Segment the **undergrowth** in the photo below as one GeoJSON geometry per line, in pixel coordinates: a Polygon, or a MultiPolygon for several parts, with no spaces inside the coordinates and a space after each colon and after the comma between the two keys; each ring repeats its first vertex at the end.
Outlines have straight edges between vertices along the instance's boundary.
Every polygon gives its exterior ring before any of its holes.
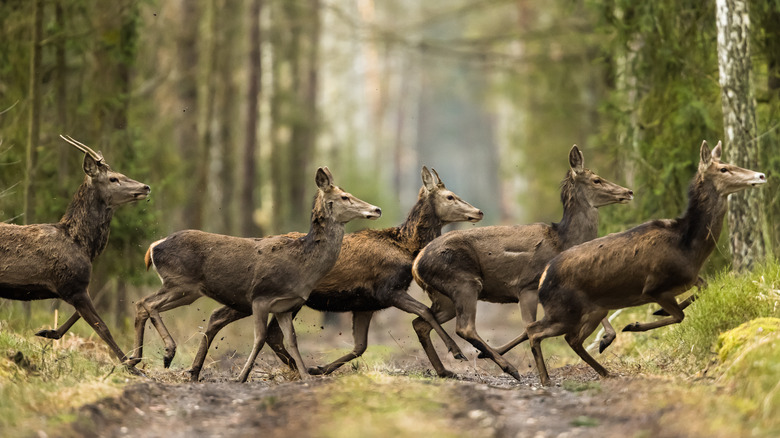
{"type": "Polygon", "coordinates": [[[75,420],[73,413],[75,408],[107,396],[117,395],[130,376],[122,368],[116,367],[106,348],[100,340],[94,341],[70,334],[58,341],[23,336],[9,329],[5,321],[0,321],[0,428],[5,436],[29,436],[41,431],[51,430],[59,424],[75,420]]]}

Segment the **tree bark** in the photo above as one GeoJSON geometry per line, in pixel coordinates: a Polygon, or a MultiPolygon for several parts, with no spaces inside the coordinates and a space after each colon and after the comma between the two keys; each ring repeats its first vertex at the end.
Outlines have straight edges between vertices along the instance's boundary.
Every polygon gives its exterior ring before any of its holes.
{"type": "MultiPolygon", "coordinates": [[[[197,82],[198,60],[198,30],[200,13],[199,2],[188,0],[179,0],[177,5],[179,20],[176,33],[176,48],[177,62],[176,77],[179,117],[175,124],[176,134],[176,141],[182,161],[182,177],[189,179],[193,177],[197,164],[196,160],[190,158],[197,155],[198,143],[198,119],[197,115],[198,93],[197,82]]],[[[181,223],[184,228],[198,228],[199,223],[196,214],[199,205],[197,200],[198,196],[187,196],[185,205],[182,210],[181,223]]]]}
{"type": "Polygon", "coordinates": [[[254,212],[256,208],[255,199],[255,187],[257,179],[257,167],[256,154],[258,149],[257,136],[259,121],[259,103],[261,98],[260,89],[262,73],[261,42],[262,36],[260,22],[263,4],[263,0],[252,0],[250,11],[249,69],[248,73],[247,112],[245,142],[243,150],[241,190],[240,199],[240,229],[241,235],[248,237],[262,234],[262,230],[254,222],[254,212]]]}
{"type": "MultiPolygon", "coordinates": [[[[718,34],[717,40],[719,69],[726,148],[731,163],[738,166],[760,171],[759,160],[760,153],[757,138],[756,104],[751,80],[752,68],[750,56],[750,24],[747,0],[716,0],[716,15],[718,34]]],[[[762,214],[763,200],[762,189],[750,189],[730,196],[728,217],[733,268],[737,270],[748,269],[765,258],[767,250],[762,214]]]]}

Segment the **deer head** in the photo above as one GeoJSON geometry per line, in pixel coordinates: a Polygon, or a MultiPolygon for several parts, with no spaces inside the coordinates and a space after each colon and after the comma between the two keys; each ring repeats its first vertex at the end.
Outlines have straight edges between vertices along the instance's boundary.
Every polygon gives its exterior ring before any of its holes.
{"type": "Polygon", "coordinates": [[[764,174],[725,163],[720,160],[722,153],[722,146],[720,140],[714,149],[710,150],[706,141],[703,141],[700,151],[699,173],[703,180],[708,180],[712,182],[716,190],[721,196],[725,196],[759,184],[763,184],[767,182],[766,176],[764,174]]]}
{"type": "Polygon", "coordinates": [[[346,223],[354,219],[362,218],[374,220],[381,216],[381,209],[357,198],[333,184],[333,179],[332,175],[327,167],[321,167],[316,171],[315,181],[320,191],[319,195],[323,203],[330,212],[331,217],[337,222],[342,223],[346,223]]]}
{"type": "Polygon", "coordinates": [[[598,208],[607,205],[617,203],[625,204],[633,199],[633,191],[604,179],[590,170],[584,167],[584,156],[575,144],[571,149],[569,155],[571,178],[573,185],[572,189],[578,192],[580,199],[585,199],[591,207],[598,208]]]}
{"type": "Polygon", "coordinates": [[[67,136],[60,135],[61,138],[81,151],[85,153],[83,164],[83,169],[89,182],[96,191],[99,198],[104,200],[109,207],[116,207],[131,202],[144,199],[149,195],[151,190],[149,186],[129,178],[122,174],[111,170],[100,152],[96,152],[87,146],[67,136]]]}
{"type": "Polygon", "coordinates": [[[444,224],[463,221],[476,222],[480,221],[484,216],[483,212],[463,200],[457,195],[446,188],[435,169],[429,171],[427,167],[423,166],[421,175],[425,194],[432,199],[436,215],[444,224]]]}

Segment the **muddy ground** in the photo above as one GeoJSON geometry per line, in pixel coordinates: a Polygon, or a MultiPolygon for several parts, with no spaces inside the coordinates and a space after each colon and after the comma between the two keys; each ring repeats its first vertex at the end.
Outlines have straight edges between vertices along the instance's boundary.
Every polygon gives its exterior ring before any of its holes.
{"type": "MultiPolygon", "coordinates": [[[[430,378],[433,384],[445,386],[453,396],[452,409],[442,409],[447,421],[456,426],[460,436],[477,437],[678,437],[699,435],[691,430],[681,430],[676,422],[669,422],[666,414],[679,408],[673,402],[657,408],[650,395],[661,381],[653,378],[633,376],[613,378],[597,382],[596,375],[581,365],[559,368],[553,375],[553,386],[546,388],[539,387],[536,374],[527,372],[522,382],[505,375],[463,374],[457,379],[430,378]]],[[[323,415],[316,392],[340,383],[339,376],[314,379],[304,382],[255,373],[254,381],[244,384],[234,383],[213,374],[200,383],[165,383],[152,379],[129,386],[121,396],[81,407],[78,420],[65,435],[112,437],[244,437],[253,436],[278,437],[340,436],[321,429],[315,422],[323,415]]]]}
{"type": "MultiPolygon", "coordinates": [[[[446,394],[446,400],[437,400],[436,419],[453,431],[449,436],[541,438],[550,437],[672,437],[714,436],[710,429],[701,431],[695,406],[666,395],[668,388],[692,384],[652,376],[641,370],[621,367],[604,356],[600,358],[617,376],[601,380],[589,367],[575,360],[573,365],[556,364],[554,355],[549,356],[552,387],[541,387],[528,353],[512,352],[511,360],[520,370],[524,378],[520,382],[501,372],[492,362],[476,358],[476,351],[457,339],[471,361],[462,362],[442,356],[447,366],[458,374],[458,379],[442,379],[435,377],[414,336],[407,327],[409,316],[396,321],[399,312],[382,312],[372,326],[369,348],[390,349],[395,352],[380,360],[380,365],[360,359],[355,365],[346,365],[329,377],[316,376],[305,382],[284,368],[265,348],[247,384],[233,383],[243,363],[245,355],[223,350],[245,344],[247,351],[251,334],[246,334],[232,344],[218,344],[211,354],[219,359],[203,370],[200,383],[189,383],[184,371],[187,367],[183,359],[168,370],[151,361],[143,365],[148,377],[130,384],[122,395],[82,407],[77,412],[79,420],[62,430],[62,436],[115,437],[288,437],[355,436],[323,428],[322,421],[329,418],[331,406],[325,401],[348,377],[363,373],[390,379],[389,385],[377,386],[376,391],[398,390],[397,385],[431,385],[446,394]]],[[[314,352],[334,348],[342,353],[351,348],[350,321],[346,316],[337,328],[300,336],[302,352],[314,352]]],[[[495,334],[484,328],[488,341],[518,316],[494,311],[494,321],[488,320],[484,325],[497,327],[495,334]]],[[[324,357],[303,354],[308,364],[325,364],[324,357]]],[[[236,331],[252,333],[247,322],[247,327],[236,331]]],[[[403,436],[424,436],[413,431],[403,436]]]]}

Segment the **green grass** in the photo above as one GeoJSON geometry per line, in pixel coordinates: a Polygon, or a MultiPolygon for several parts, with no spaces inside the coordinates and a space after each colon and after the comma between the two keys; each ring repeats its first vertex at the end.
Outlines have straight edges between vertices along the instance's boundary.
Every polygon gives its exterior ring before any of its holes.
{"type": "MultiPolygon", "coordinates": [[[[780,316],[780,264],[774,260],[746,273],[721,272],[708,279],[708,287],[701,292],[697,301],[686,309],[683,323],[643,333],[619,333],[613,354],[623,366],[640,368],[644,371],[715,385],[718,389],[717,398],[708,403],[695,403],[701,407],[702,413],[716,422],[729,417],[730,427],[738,427],[756,436],[777,436],[780,432],[780,338],[777,329],[780,316]]],[[[650,305],[626,311],[613,322],[618,331],[627,323],[635,321],[648,321],[657,318],[651,314],[658,307],[650,305]]],[[[706,388],[692,385],[688,394],[691,400],[706,399],[706,388]]]]}
{"type": "Polygon", "coordinates": [[[57,425],[75,420],[75,408],[107,396],[117,395],[130,377],[122,368],[118,368],[101,341],[94,342],[71,334],[58,341],[36,338],[30,333],[20,333],[10,330],[7,323],[0,321],[0,428],[5,436],[29,436],[40,430],[51,432],[57,425]]]}
{"type": "Polygon", "coordinates": [[[338,385],[330,385],[326,388],[317,389],[321,412],[328,413],[316,422],[320,425],[319,431],[325,436],[331,437],[354,436],[388,437],[409,436],[424,436],[434,438],[443,438],[461,436],[463,432],[448,422],[449,416],[443,414],[452,410],[458,399],[449,394],[449,386],[442,381],[403,376],[389,376],[378,371],[340,376],[338,385]]]}

